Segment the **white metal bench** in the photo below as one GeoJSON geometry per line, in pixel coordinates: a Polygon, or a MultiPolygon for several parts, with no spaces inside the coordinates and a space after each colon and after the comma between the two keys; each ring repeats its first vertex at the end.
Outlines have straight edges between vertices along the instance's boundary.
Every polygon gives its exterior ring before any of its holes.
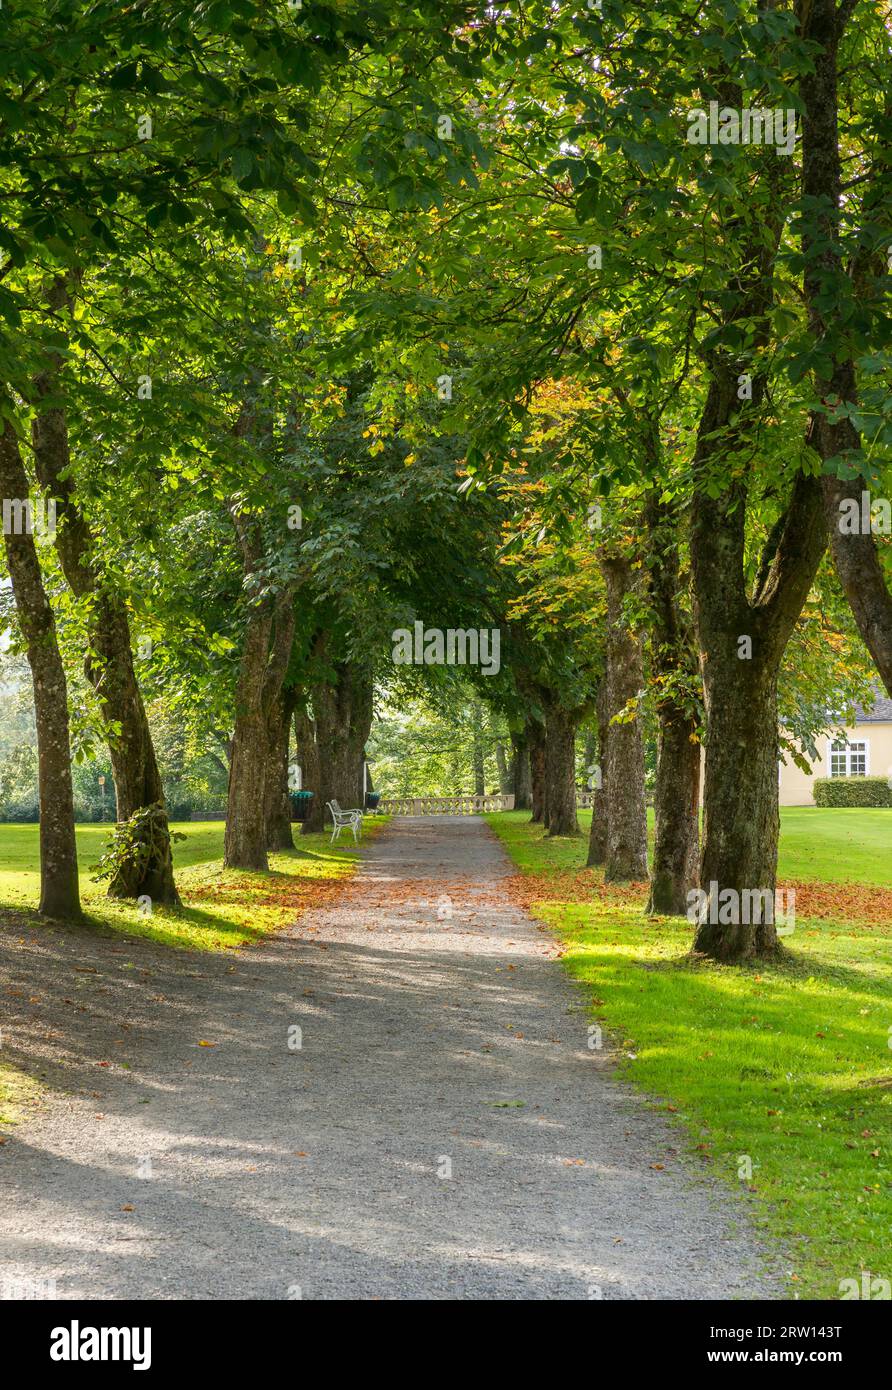
{"type": "Polygon", "coordinates": [[[333,799],[325,804],[332,817],[333,823],[333,833],[330,842],[334,842],[342,829],[351,827],[354,837],[354,842],[357,842],[362,829],[363,812],[358,809],[342,810],[337,800],[333,799]]]}

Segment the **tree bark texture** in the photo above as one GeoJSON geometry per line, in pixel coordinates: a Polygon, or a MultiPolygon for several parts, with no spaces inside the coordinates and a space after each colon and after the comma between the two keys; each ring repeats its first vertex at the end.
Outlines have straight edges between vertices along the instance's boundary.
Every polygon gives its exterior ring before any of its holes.
{"type": "Polygon", "coordinates": [[[607,591],[607,681],[608,703],[607,752],[605,773],[606,821],[605,881],[641,881],[647,878],[647,835],[644,754],[639,715],[617,722],[615,717],[641,692],[643,685],[642,645],[639,635],[632,630],[623,613],[624,598],[634,584],[630,561],[622,555],[601,553],[600,563],[607,591]]]}
{"type": "Polygon", "coordinates": [[[342,660],[334,665],[335,681],[314,687],[312,698],[320,772],[323,809],[326,802],[336,799],[343,810],[362,808],[365,748],[371,728],[373,708],[373,682],[369,672],[351,660],[342,660]]]}
{"type": "Polygon", "coordinates": [[[512,786],[515,810],[532,810],[532,783],[529,748],[525,735],[521,733],[512,733],[512,786]]]}
{"type": "MultiPolygon", "coordinates": [[[[248,608],[236,695],[235,724],[232,745],[224,851],[225,866],[268,871],[266,823],[270,725],[281,694],[293,643],[295,622],[292,589],[286,588],[276,595],[264,594],[248,608]]],[[[243,555],[247,579],[254,579],[262,561],[262,542],[255,523],[234,510],[233,518],[243,555]]]]}
{"type": "Polygon", "coordinates": [[[545,824],[546,814],[545,737],[545,726],[537,720],[531,718],[526,725],[531,774],[531,822],[545,824]]]}
{"type": "MultiPolygon", "coordinates": [[[[81,916],[75,837],[67,685],[59,648],[54,617],[44,586],[35,541],[24,529],[18,535],[11,529],[3,538],[19,624],[24,638],[33,683],[38,751],[40,874],[39,912],[48,918],[77,921],[81,916]]],[[[2,423],[0,438],[0,499],[25,501],[30,493],[16,433],[8,417],[2,423]]]]}
{"type": "Polygon", "coordinates": [[[678,546],[680,520],[675,505],[662,500],[658,489],[649,494],[645,506],[648,552],[647,576],[651,615],[651,671],[655,689],[658,726],[658,755],[654,794],[655,834],[648,913],[685,916],[689,906],[689,894],[697,888],[699,868],[699,797],[702,753],[698,732],[698,710],[694,691],[700,688],[699,664],[691,624],[683,608],[678,546]]]}
{"type": "Polygon", "coordinates": [[[294,849],[291,821],[291,805],[289,797],[288,774],[291,722],[295,699],[294,688],[283,688],[271,704],[267,733],[266,802],[265,818],[267,851],[294,849]]]}
{"type": "Polygon", "coordinates": [[[547,828],[549,836],[573,836],[580,834],[576,806],[575,747],[576,717],[555,701],[546,704],[545,772],[547,815],[547,828]]]}
{"type": "Polygon", "coordinates": [[[316,736],[315,720],[311,716],[307,694],[303,690],[298,697],[294,718],[297,763],[301,766],[303,788],[313,792],[305,820],[301,823],[301,834],[321,833],[324,823],[324,801],[322,797],[322,786],[321,767],[316,736]]]}
{"type": "Polygon", "coordinates": [[[596,709],[598,725],[597,750],[597,768],[600,772],[600,778],[595,775],[592,779],[592,812],[587,861],[587,868],[605,864],[607,852],[607,813],[606,772],[609,718],[609,697],[606,673],[599,684],[596,702],[596,709]]]}
{"type": "Polygon", "coordinates": [[[118,875],[109,885],[110,897],[146,896],[164,905],[180,905],[174,879],[172,849],[163,788],[148,721],[133,662],[129,616],[123,600],[106,587],[97,568],[95,539],[81,508],[71,471],[67,422],[63,409],[52,402],[59,362],[57,358],[53,367],[34,381],[35,414],[32,425],[32,439],[37,475],[42,487],[55,498],[57,511],[55,546],[67,583],[76,597],[92,596],[88,617],[89,651],[84,664],[85,673],[96,694],[108,732],[106,736],[115,784],[117,822],[122,823],[147,807],[158,808],[144,824],[151,827],[153,851],[147,858],[142,872],[118,875]]]}

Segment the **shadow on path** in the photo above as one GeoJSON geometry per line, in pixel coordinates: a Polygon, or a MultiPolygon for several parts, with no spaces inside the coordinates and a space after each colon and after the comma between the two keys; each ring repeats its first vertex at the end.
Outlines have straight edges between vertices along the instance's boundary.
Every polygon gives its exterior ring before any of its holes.
{"type": "Polygon", "coordinates": [[[714,1190],[677,1155],[678,1136],[640,1098],[610,1076],[609,1056],[590,1050],[583,998],[556,965],[554,940],[499,895],[498,880],[512,871],[487,825],[475,818],[400,819],[365,848],[363,869],[337,906],[307,914],[291,931],[236,954],[207,956],[47,927],[0,935],[5,1057],[45,1076],[57,1092],[0,1147],[0,1279],[55,1279],[59,1297],[214,1298],[441,1298],[714,1298],[778,1296],[764,1276],[743,1201],[714,1190]]]}

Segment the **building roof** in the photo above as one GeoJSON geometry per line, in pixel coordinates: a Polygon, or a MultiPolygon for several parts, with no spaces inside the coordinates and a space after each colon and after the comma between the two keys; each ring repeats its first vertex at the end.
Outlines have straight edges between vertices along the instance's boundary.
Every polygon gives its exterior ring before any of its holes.
{"type": "Polygon", "coordinates": [[[855,706],[855,722],[859,724],[866,723],[892,722],[892,699],[878,692],[876,699],[871,707],[855,706]]]}

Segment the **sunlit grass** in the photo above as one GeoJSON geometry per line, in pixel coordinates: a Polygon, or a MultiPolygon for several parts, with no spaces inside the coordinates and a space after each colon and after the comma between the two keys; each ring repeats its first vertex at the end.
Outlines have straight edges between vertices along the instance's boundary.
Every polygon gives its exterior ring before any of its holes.
{"type": "MultiPolygon", "coordinates": [[[[892,808],[817,808],[783,807],[780,813],[779,877],[781,881],[816,881],[830,883],[855,883],[892,887],[892,808]]],[[[561,837],[544,841],[539,853],[550,866],[565,868],[585,865],[592,811],[581,808],[577,816],[583,833],[580,837],[561,837]]],[[[652,849],[653,811],[648,811],[649,840],[652,849]]],[[[518,812],[517,824],[529,818],[518,812]]],[[[513,833],[506,827],[505,834],[513,833]]]]}
{"type": "MultiPolygon", "coordinates": [[[[295,835],[297,849],[270,855],[270,874],[222,868],[223,822],[190,822],[172,826],[187,837],[175,845],[176,882],[184,905],[180,911],[154,906],[150,915],[143,915],[136,904],[107,899],[105,885],[92,880],[91,871],[111,835],[111,825],[87,825],[77,827],[81,898],[88,926],[150,938],[169,946],[216,951],[244,945],[288,924],[308,907],[324,903],[341,881],[352,874],[361,854],[350,841],[329,844],[329,834],[295,835]]],[[[0,824],[0,907],[11,908],[27,916],[35,914],[39,896],[38,827],[0,824]]],[[[367,818],[363,837],[373,834],[386,821],[386,817],[367,818]]]]}
{"type": "MultiPolygon", "coordinates": [[[[685,1127],[691,1150],[723,1180],[753,1192],[759,1218],[789,1252],[790,1293],[805,1297],[839,1297],[839,1281],[866,1270],[888,1279],[892,1274],[892,1052],[892,924],[799,919],[782,962],[740,968],[689,960],[693,929],[683,920],[643,917],[640,904],[605,890],[599,875],[555,876],[578,868],[585,852],[571,840],[548,841],[523,813],[488,817],[529,882],[532,910],[565,941],[564,965],[587,991],[593,1016],[608,1031],[622,1070],[685,1127]],[[554,895],[566,883],[567,899],[554,895]]],[[[871,871],[883,885],[889,876],[869,838],[862,854],[850,841],[844,812],[785,812],[781,875],[805,879],[804,865],[847,874],[856,885],[871,871]],[[812,817],[832,818],[817,832],[812,817]],[[836,843],[832,834],[834,820],[843,837],[836,843]]],[[[892,819],[879,828],[892,836],[892,819]]],[[[853,812],[871,821],[876,812],[853,812]]]]}
{"type": "Polygon", "coordinates": [[[0,1062],[0,1126],[8,1126],[16,1123],[20,1120],[25,1107],[36,1103],[40,1095],[42,1088],[38,1081],[5,1062],[0,1062]]]}

